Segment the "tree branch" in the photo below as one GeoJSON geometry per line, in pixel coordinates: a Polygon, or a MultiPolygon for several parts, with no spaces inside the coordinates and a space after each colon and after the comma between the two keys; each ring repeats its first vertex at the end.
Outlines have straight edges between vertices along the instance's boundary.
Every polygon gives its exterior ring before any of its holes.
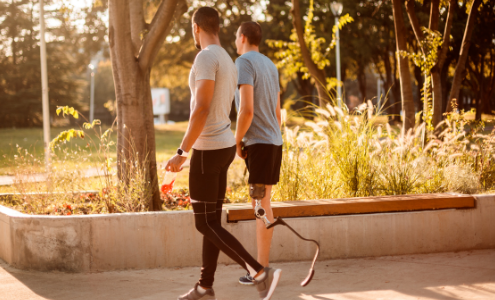
{"type": "Polygon", "coordinates": [[[145,28],[145,23],[143,11],[143,0],[129,0],[130,26],[131,24],[131,36],[133,47],[133,55],[137,57],[142,44],[141,35],[145,28]]]}
{"type": "Polygon", "coordinates": [[[187,9],[187,5],[184,0],[163,0],[158,9],[150,25],[150,29],[143,42],[138,58],[141,71],[150,68],[161,46],[165,40],[172,27],[171,24],[175,14],[178,2],[182,2],[179,11],[186,12],[182,9],[187,9]]]}
{"type": "Polygon", "coordinates": [[[424,55],[426,53],[425,52],[422,45],[422,41],[424,40],[424,36],[418,19],[415,12],[415,5],[414,0],[407,0],[406,3],[406,11],[418,43],[418,45],[424,55]]]}
{"type": "Polygon", "coordinates": [[[309,73],[314,77],[317,86],[323,85],[324,86],[326,82],[322,70],[318,69],[318,68],[312,59],[304,37],[304,31],[301,20],[299,0],[292,0],[292,7],[290,12],[293,16],[292,23],[297,35],[302,57],[305,65],[308,69],[309,73]]]}
{"type": "Polygon", "coordinates": [[[429,29],[435,31],[437,31],[439,26],[440,7],[438,6],[440,5],[439,0],[432,0],[430,4],[430,12],[429,29]]]}
{"type": "Polygon", "coordinates": [[[443,39],[442,48],[438,57],[437,65],[439,69],[442,69],[446,59],[449,48],[450,40],[450,34],[453,22],[453,18],[454,16],[455,10],[457,7],[457,1],[455,0],[450,0],[449,3],[448,13],[444,31],[443,35],[443,39]]]}

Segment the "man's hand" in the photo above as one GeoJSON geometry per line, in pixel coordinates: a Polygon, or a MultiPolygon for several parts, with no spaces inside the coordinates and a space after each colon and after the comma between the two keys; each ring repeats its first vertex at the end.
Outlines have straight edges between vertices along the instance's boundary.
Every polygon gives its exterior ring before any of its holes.
{"type": "Polygon", "coordinates": [[[244,149],[244,142],[240,141],[242,142],[236,144],[236,147],[237,155],[243,159],[246,159],[247,155],[247,150],[244,149]]]}
{"type": "Polygon", "coordinates": [[[168,161],[165,167],[166,172],[167,171],[174,172],[179,172],[184,168],[180,167],[183,165],[187,158],[185,157],[179,156],[181,155],[176,154],[168,161]]]}

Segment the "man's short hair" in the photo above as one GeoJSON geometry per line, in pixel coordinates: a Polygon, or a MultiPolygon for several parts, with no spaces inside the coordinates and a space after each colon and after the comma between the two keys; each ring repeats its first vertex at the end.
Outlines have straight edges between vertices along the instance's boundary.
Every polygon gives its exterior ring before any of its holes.
{"type": "Polygon", "coordinates": [[[197,24],[201,29],[211,34],[218,34],[220,27],[220,21],[219,14],[217,10],[211,7],[201,7],[195,11],[192,17],[192,22],[197,24]]]}
{"type": "Polygon", "coordinates": [[[240,27],[240,34],[243,34],[248,40],[249,44],[257,46],[259,46],[261,42],[262,36],[262,32],[261,27],[257,22],[249,21],[247,22],[243,22],[240,27]]]}

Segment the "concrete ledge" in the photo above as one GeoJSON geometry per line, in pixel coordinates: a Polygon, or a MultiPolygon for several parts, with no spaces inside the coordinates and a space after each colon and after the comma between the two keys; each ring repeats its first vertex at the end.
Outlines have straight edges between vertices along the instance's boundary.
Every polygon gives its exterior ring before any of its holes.
{"type": "MultiPolygon", "coordinates": [[[[200,266],[202,237],[195,229],[192,211],[174,212],[160,212],[73,216],[43,216],[25,215],[0,205],[0,258],[18,269],[43,271],[56,270],[71,272],[101,271],[171,267],[200,266]]],[[[412,254],[495,248],[495,195],[477,195],[476,207],[471,209],[451,209],[409,212],[292,218],[287,221],[303,235],[319,241],[321,248],[320,258],[324,259],[412,254]]],[[[314,253],[313,246],[298,239],[286,228],[276,227],[272,246],[271,261],[293,261],[310,260],[314,253]]],[[[224,226],[239,239],[249,252],[256,255],[255,221],[243,221],[236,223],[227,223],[224,209],[222,220],[224,226]]],[[[221,253],[219,261],[223,263],[234,263],[221,253]]]]}

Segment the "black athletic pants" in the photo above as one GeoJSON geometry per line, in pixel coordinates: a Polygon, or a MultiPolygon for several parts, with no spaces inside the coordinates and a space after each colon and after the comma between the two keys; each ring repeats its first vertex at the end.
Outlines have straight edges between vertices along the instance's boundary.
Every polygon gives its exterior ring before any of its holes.
{"type": "Polygon", "coordinates": [[[193,208],[195,219],[195,223],[197,230],[203,234],[202,268],[199,284],[204,287],[209,288],[213,286],[214,277],[220,250],[248,271],[253,270],[257,272],[261,271],[263,268],[244,248],[237,239],[221,226],[221,219],[222,205],[225,198],[227,179],[227,172],[230,165],[235,157],[237,147],[233,147],[216,150],[194,150],[191,159],[189,181],[191,201],[193,208]]]}

